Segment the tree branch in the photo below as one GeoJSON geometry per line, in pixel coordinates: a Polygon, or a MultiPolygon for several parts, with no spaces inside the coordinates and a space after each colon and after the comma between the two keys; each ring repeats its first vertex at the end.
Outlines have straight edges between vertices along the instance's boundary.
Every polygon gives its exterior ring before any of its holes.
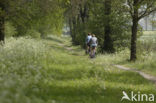
{"type": "Polygon", "coordinates": [[[148,11],[151,7],[152,8],[154,2],[149,3],[151,4],[147,4],[147,7],[145,11],[142,10],[139,14],[141,15],[145,15],[148,11]]]}
{"type": "Polygon", "coordinates": [[[147,10],[144,12],[145,13],[138,17],[140,18],[138,18],[139,20],[149,15],[153,12],[156,11],[156,6],[155,8],[149,11],[147,10]]]}
{"type": "Polygon", "coordinates": [[[129,1],[131,0],[127,0],[128,5],[130,8],[129,12],[133,18],[133,14],[134,15],[132,11],[133,11],[133,7],[131,2],[129,1]]]}

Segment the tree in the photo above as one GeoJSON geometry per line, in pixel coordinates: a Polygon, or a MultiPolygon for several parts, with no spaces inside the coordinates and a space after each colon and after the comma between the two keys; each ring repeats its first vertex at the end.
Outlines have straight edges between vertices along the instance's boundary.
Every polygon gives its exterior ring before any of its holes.
{"type": "Polygon", "coordinates": [[[114,51],[124,49],[129,44],[130,40],[130,17],[125,9],[125,1],[123,0],[97,0],[70,0],[67,7],[65,15],[68,21],[66,22],[69,24],[71,37],[72,37],[72,42],[75,44],[82,45],[80,46],[84,47],[86,35],[89,32],[96,34],[96,36],[98,39],[99,51],[102,52],[106,52],[113,53],[114,51]]]}
{"type": "Polygon", "coordinates": [[[130,59],[131,61],[135,61],[137,58],[136,52],[137,48],[136,44],[137,45],[136,41],[137,43],[137,38],[138,24],[139,20],[149,15],[153,12],[156,11],[156,0],[127,0],[127,3],[129,8],[129,12],[132,18],[132,29],[131,33],[132,31],[131,40],[131,50],[130,59]]]}
{"type": "Polygon", "coordinates": [[[36,31],[38,35],[39,34],[42,34],[39,36],[44,36],[47,34],[58,34],[56,35],[62,34],[62,30],[64,22],[63,15],[64,10],[63,9],[61,3],[64,1],[62,0],[0,0],[0,41],[2,41],[4,42],[5,33],[4,26],[5,22],[9,22],[14,27],[17,32],[15,36],[21,36],[30,34],[32,33],[27,33],[31,31],[36,31]]]}
{"type": "Polygon", "coordinates": [[[3,42],[4,44],[5,33],[4,35],[4,30],[5,16],[5,5],[3,0],[1,1],[0,2],[0,42],[3,42]]]}
{"type": "Polygon", "coordinates": [[[110,53],[113,53],[115,51],[113,45],[113,43],[111,35],[111,29],[110,22],[111,8],[112,1],[110,0],[105,0],[105,19],[106,17],[105,22],[105,29],[104,27],[105,31],[104,40],[103,51],[110,53]]]}
{"type": "Polygon", "coordinates": [[[82,44],[84,47],[84,42],[83,42],[85,37],[86,37],[85,27],[87,22],[88,16],[89,18],[88,12],[89,14],[88,4],[88,0],[69,0],[68,3],[67,8],[65,13],[70,29],[70,31],[72,39],[73,44],[80,45],[78,44],[82,44]]]}

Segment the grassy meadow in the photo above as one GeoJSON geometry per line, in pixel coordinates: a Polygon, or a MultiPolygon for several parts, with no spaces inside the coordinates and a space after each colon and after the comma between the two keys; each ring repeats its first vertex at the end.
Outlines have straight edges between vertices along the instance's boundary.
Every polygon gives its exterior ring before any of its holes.
{"type": "MultiPolygon", "coordinates": [[[[139,70],[155,76],[156,76],[156,31],[144,31],[142,36],[139,39],[138,46],[138,50],[137,52],[138,56],[138,60],[135,62],[131,62],[130,64],[130,62],[123,63],[124,65],[132,68],[137,69],[139,70]]],[[[125,54],[125,57],[128,57],[128,55],[126,56],[125,54]]],[[[124,62],[124,60],[120,60],[122,61],[124,62]]]]}
{"type": "MultiPolygon", "coordinates": [[[[122,51],[122,52],[110,55],[98,55],[96,59],[91,59],[86,55],[84,54],[84,50],[77,46],[72,46],[71,42],[69,37],[57,37],[51,36],[45,39],[17,38],[19,39],[12,38],[8,38],[5,45],[0,48],[0,103],[121,103],[122,96],[123,96],[122,91],[129,93],[133,90],[136,94],[139,90],[142,93],[151,93],[156,94],[156,90],[155,85],[151,82],[145,79],[138,74],[133,72],[123,71],[118,69],[113,66],[113,64],[126,64],[125,60],[128,59],[129,50],[122,51]]],[[[128,101],[124,100],[122,103],[131,103],[128,101]]]]}

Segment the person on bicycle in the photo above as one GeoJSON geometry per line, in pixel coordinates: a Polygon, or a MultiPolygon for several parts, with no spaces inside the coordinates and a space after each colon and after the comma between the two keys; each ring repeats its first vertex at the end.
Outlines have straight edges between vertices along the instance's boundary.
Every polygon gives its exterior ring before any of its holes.
{"type": "Polygon", "coordinates": [[[86,54],[90,52],[90,41],[92,37],[91,33],[88,33],[88,35],[86,39],[86,54]]]}
{"type": "Polygon", "coordinates": [[[90,42],[91,50],[91,54],[90,55],[94,57],[96,52],[96,48],[98,44],[97,38],[96,38],[95,34],[93,34],[91,39],[90,42]]]}

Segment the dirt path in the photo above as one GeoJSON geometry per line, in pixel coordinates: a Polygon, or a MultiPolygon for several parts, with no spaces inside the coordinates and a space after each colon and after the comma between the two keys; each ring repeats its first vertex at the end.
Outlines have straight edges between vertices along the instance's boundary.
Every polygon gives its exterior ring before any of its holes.
{"type": "MultiPolygon", "coordinates": [[[[146,79],[151,81],[155,83],[156,85],[156,77],[145,73],[141,71],[134,69],[126,67],[119,65],[114,65],[115,67],[122,70],[135,72],[140,74],[140,75],[146,79]]],[[[73,51],[73,49],[64,45],[65,44],[59,44],[59,46],[61,46],[65,48],[65,49],[69,51],[73,51]]],[[[77,54],[80,56],[82,55],[77,54]]]]}
{"type": "Polygon", "coordinates": [[[155,83],[156,85],[156,77],[154,76],[152,76],[141,71],[139,71],[135,69],[128,68],[120,65],[113,65],[119,69],[123,70],[130,71],[138,73],[143,77],[146,79],[151,81],[155,83]]]}
{"type": "MultiPolygon", "coordinates": [[[[156,77],[145,73],[141,71],[134,69],[126,67],[119,65],[114,65],[115,67],[122,70],[135,72],[140,74],[140,75],[146,79],[151,81],[155,83],[153,84],[156,84],[156,77]]],[[[59,46],[61,46],[65,48],[65,49],[69,51],[73,51],[73,49],[64,45],[65,44],[59,44],[59,46]]],[[[80,56],[83,56],[81,55],[77,54],[80,56]]]]}
{"type": "Polygon", "coordinates": [[[61,44],[57,44],[67,50],[72,51],[73,49],[69,47],[65,46],[67,45],[61,44]]]}
{"type": "Polygon", "coordinates": [[[80,53],[76,53],[74,49],[72,47],[68,47],[67,45],[62,44],[58,44],[59,46],[70,52],[71,52],[72,55],[79,56],[84,56],[84,55],[80,53]]]}

